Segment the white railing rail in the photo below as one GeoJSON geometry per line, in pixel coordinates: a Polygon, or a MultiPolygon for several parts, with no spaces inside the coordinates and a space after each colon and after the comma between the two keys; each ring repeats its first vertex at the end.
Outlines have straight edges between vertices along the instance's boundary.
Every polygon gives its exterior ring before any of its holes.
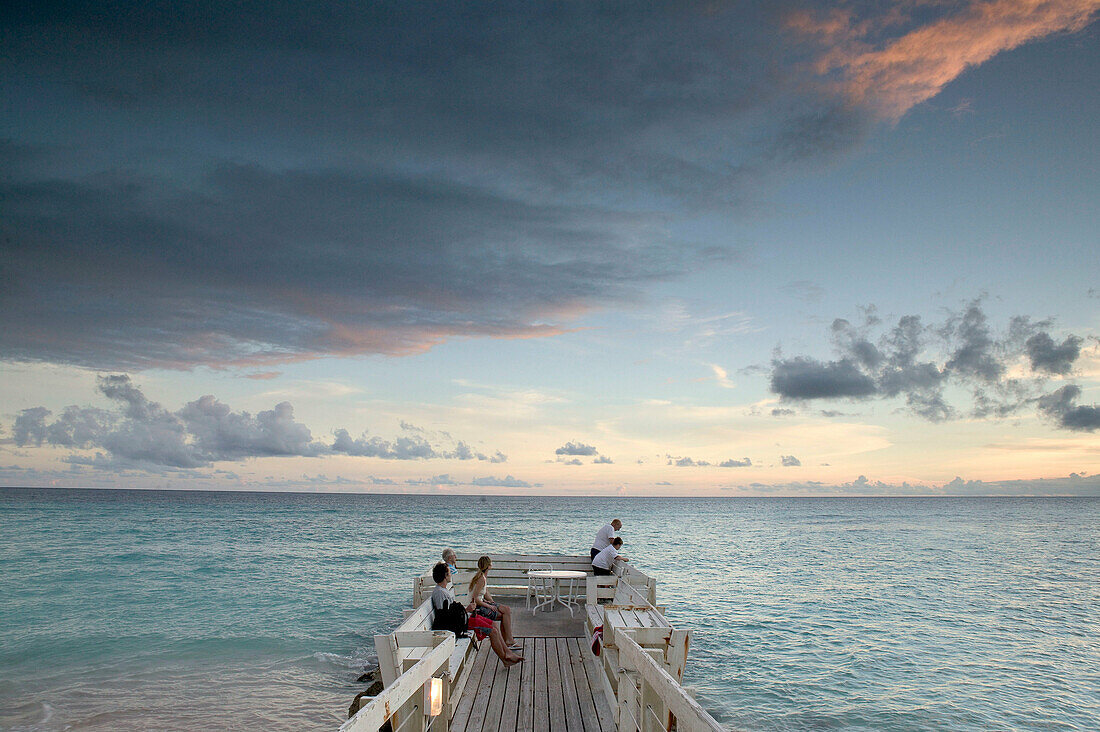
{"type": "Polygon", "coordinates": [[[692,698],[688,693],[648,652],[635,642],[628,630],[622,630],[616,634],[619,666],[616,698],[617,706],[618,732],[652,732],[656,730],[671,730],[674,721],[677,732],[723,732],[723,727],[692,698]]]}
{"type": "MultiPolygon", "coordinates": [[[[394,732],[425,732],[430,723],[434,731],[445,730],[448,726],[446,709],[442,715],[433,718],[428,716],[422,705],[425,685],[441,670],[446,668],[456,643],[454,634],[446,631],[432,633],[437,645],[426,655],[375,697],[339,728],[340,732],[377,732],[386,721],[391,721],[394,732]]],[[[443,675],[443,698],[445,702],[448,694],[446,675],[443,675]]]]}

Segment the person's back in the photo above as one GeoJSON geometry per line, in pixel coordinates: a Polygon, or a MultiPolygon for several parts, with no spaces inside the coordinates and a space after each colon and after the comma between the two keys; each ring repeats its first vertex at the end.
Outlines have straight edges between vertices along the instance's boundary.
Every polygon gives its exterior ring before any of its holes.
{"type": "Polygon", "coordinates": [[[590,556],[594,559],[598,553],[607,547],[617,535],[617,531],[621,529],[622,525],[620,519],[615,519],[599,530],[593,542],[590,556]]]}
{"type": "Polygon", "coordinates": [[[437,584],[433,590],[431,596],[432,608],[438,611],[447,608],[450,603],[458,602],[452,589],[437,584]]]}

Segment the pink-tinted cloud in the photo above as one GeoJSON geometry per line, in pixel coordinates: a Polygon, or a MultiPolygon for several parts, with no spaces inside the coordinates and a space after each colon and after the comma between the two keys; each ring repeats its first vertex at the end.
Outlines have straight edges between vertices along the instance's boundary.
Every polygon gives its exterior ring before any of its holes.
{"type": "Polygon", "coordinates": [[[859,17],[849,9],[835,9],[817,14],[802,10],[787,18],[788,29],[819,42],[825,49],[814,61],[816,73],[838,77],[832,81],[851,103],[868,108],[884,119],[897,120],[912,107],[938,94],[944,87],[970,67],[981,64],[997,54],[1057,33],[1080,31],[1091,22],[1100,6],[1100,0],[996,0],[966,3],[957,11],[917,25],[909,14],[917,10],[925,12],[942,2],[914,2],[873,18],[859,17]]]}

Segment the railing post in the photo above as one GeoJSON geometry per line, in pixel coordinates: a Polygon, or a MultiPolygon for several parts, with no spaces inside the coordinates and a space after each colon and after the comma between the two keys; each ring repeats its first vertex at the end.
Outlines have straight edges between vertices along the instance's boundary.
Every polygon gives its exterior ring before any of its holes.
{"type": "Polygon", "coordinates": [[[677,682],[682,684],[690,642],[690,631],[673,629],[670,635],[667,654],[667,671],[677,682]]]}
{"type": "Polygon", "coordinates": [[[641,717],[639,713],[640,701],[640,695],[638,687],[638,674],[633,671],[624,669],[618,675],[617,687],[618,691],[617,726],[618,732],[640,732],[641,717]]]}

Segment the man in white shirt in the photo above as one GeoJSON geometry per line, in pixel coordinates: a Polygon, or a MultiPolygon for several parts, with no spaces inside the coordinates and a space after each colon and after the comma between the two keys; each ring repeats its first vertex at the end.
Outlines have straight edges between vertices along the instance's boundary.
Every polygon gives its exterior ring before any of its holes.
{"type": "Polygon", "coordinates": [[[601,550],[592,560],[593,571],[595,576],[611,576],[615,561],[628,561],[628,558],[620,554],[618,550],[623,544],[622,538],[615,537],[608,546],[601,550]]]}
{"type": "Polygon", "coordinates": [[[621,529],[622,523],[619,519],[615,519],[599,530],[596,536],[591,549],[591,558],[594,559],[600,551],[606,548],[617,535],[617,531],[621,529]]]}

